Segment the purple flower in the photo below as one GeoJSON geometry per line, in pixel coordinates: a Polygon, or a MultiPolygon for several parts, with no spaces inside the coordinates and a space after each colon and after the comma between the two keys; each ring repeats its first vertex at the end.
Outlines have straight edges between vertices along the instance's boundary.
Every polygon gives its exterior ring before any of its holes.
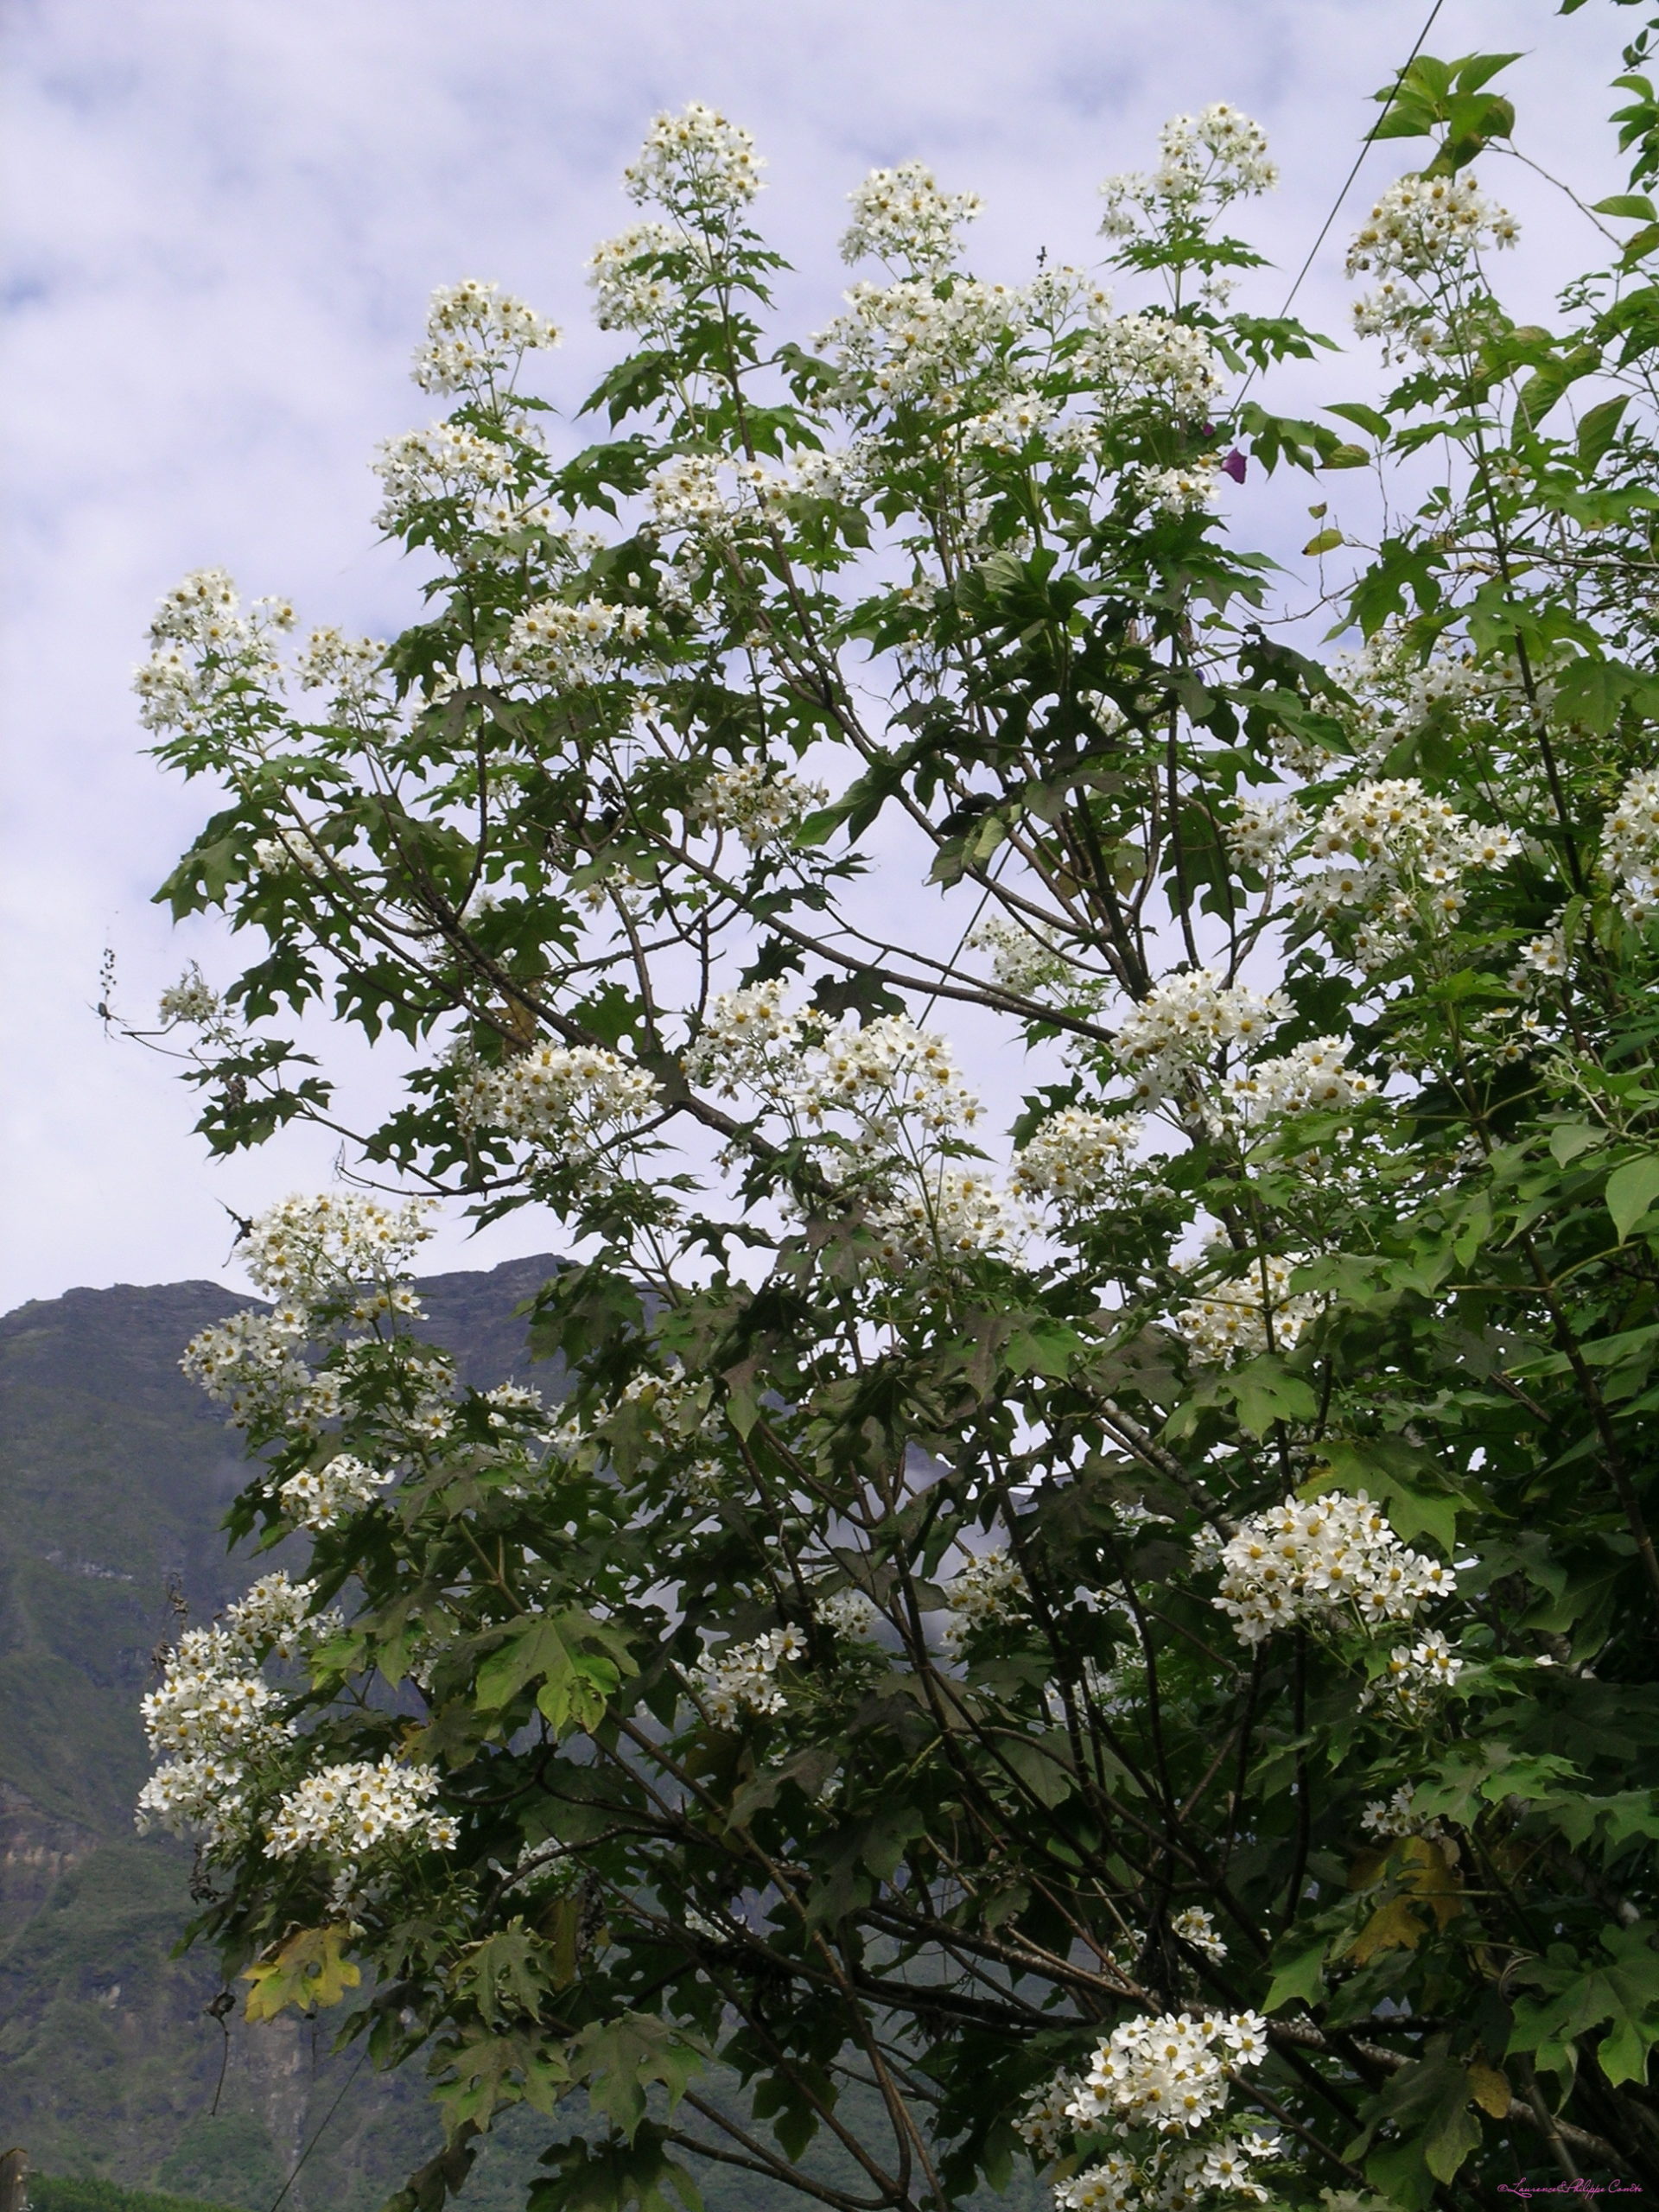
{"type": "Polygon", "coordinates": [[[1245,457],[1236,446],[1230,449],[1220,463],[1221,470],[1236,483],[1243,484],[1248,468],[1245,457]]]}

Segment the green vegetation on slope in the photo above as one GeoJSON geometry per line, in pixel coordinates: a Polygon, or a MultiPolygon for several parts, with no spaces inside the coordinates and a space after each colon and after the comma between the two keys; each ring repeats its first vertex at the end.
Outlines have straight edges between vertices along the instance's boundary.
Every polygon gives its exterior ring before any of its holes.
{"type": "MultiPolygon", "coordinates": [[[[195,1621],[209,1618],[250,1579],[246,1566],[226,1556],[219,1522],[245,1473],[237,1438],[177,1369],[178,1354],[193,1332],[243,1303],[217,1283],[74,1292],[0,1316],[0,2145],[16,2142],[52,2180],[32,2184],[37,2212],[49,2190],[158,2188],[186,2199],[263,2212],[316,2135],[286,2201],[292,2212],[371,2212],[435,2145],[437,2126],[418,2075],[388,2081],[363,2068],[327,2118],[357,2058],[332,2052],[337,2019],[248,2028],[238,1996],[225,2028],[206,2010],[220,1991],[211,1955],[172,1953],[191,1915],[188,1852],[162,1839],[137,1840],[130,1808],[148,1765],[137,1712],[156,1644],[175,1627],[175,1592],[195,1621]]],[[[493,1272],[438,1277],[428,1287],[435,1329],[480,1375],[526,1374],[513,1306],[548,1274],[552,1262],[528,1260],[493,1272]]],[[[480,2167],[477,2212],[516,2206],[541,2135],[518,2156],[505,2144],[480,2167]]]]}
{"type": "Polygon", "coordinates": [[[127,2189],[105,2181],[36,2175],[31,2177],[29,2186],[29,2212],[232,2212],[232,2208],[211,2204],[204,2200],[127,2189]]]}

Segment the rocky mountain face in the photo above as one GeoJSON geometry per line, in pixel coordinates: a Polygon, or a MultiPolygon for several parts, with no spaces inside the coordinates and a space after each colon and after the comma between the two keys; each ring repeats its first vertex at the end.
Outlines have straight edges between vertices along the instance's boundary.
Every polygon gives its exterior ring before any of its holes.
{"type": "MultiPolygon", "coordinates": [[[[211,1956],[172,1952],[189,1915],[188,1852],[174,1842],[135,1836],[131,1807],[149,1764],[137,1707],[154,1674],[153,1653],[182,1618],[206,1621],[251,1580],[251,1567],[227,1554],[219,1522],[245,1476],[238,1438],[176,1365],[194,1332],[245,1303],[213,1282],[70,1291],[0,1316],[0,2146],[21,2143],[39,2171],[103,2177],[257,2209],[269,2204],[291,2173],[291,2212],[370,2212],[435,2145],[436,2132],[418,2079],[386,2081],[330,2049],[335,2023],[284,2018],[258,2028],[209,2010],[220,1988],[211,1956]]],[[[422,1286],[431,1331],[475,1381],[550,1381],[545,1367],[531,1371],[514,1310],[554,1269],[550,1257],[430,1278],[422,1286]]],[[[508,2133],[480,2160],[464,2200],[470,2212],[518,2207],[538,2143],[508,2133]]]]}

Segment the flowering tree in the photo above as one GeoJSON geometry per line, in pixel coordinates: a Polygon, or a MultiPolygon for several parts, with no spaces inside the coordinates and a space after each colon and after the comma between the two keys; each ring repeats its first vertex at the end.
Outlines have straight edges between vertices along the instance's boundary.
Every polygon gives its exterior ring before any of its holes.
{"type": "Polygon", "coordinates": [[[1648,1519],[1659,1428],[1658,696],[1653,611],[1659,118],[1637,44],[1621,124],[1638,167],[1556,332],[1507,315],[1490,264],[1516,230],[1469,166],[1510,141],[1498,57],[1416,61],[1390,90],[1377,136],[1430,142],[1357,234],[1358,326],[1396,366],[1375,400],[1290,421],[1239,390],[1315,340],[1230,301],[1257,255],[1226,226],[1274,178],[1260,130],[1226,105],[1169,124],[1156,170],[1106,187],[1111,276],[1044,266],[1018,289],[974,277],[959,241],[976,207],[911,163],[855,192],[847,310],[810,348],[775,338],[749,137],[702,106],[657,121],[626,186],[646,215],[590,262],[600,320],[630,346],[589,404],[610,434],[556,461],[519,376],[550,327],[482,283],[438,294],[415,376],[451,413],[382,448],[383,526],[429,563],[429,617],[386,645],[321,631],[285,663],[289,610],[201,572],[165,601],[138,690],[163,758],[228,795],[166,889],[177,912],[220,908],[264,950],[222,994],[193,972],[162,1005],[219,1151],[334,1108],[287,1018],[311,1004],[415,1048],[406,1097],[357,1144],[358,1186],[280,1206],[248,1232],[249,1270],[273,1303],[199,1338],[186,1363],[246,1430],[256,1460],[234,1530],[312,1538],[310,1580],[268,1578],[218,1626],[185,1636],[148,1711],[160,1764],[143,1809],[200,1836],[207,1922],[264,2013],[372,1985],[353,2022],[382,2062],[430,2064],[450,2141],[404,2202],[440,2205],[497,2113],[585,2093],[594,2123],[556,2136],[537,2207],[659,2206],[699,2159],[728,2162],[848,2212],[945,2205],[1034,2164],[1065,2212],[1267,2201],[1486,2202],[1527,2170],[1659,2180],[1656,1560],[1648,1519]],[[440,1194],[551,1211],[571,1255],[529,1316],[563,1395],[468,1389],[413,1326],[412,1258],[440,1194]],[[1214,494],[1278,467],[1338,473],[1306,557],[1357,549],[1318,594],[1357,649],[1317,660],[1271,562],[1225,534],[1214,494]],[[1031,1052],[1034,1087],[1005,1150],[941,1031],[954,1007],[1031,1052]]]}

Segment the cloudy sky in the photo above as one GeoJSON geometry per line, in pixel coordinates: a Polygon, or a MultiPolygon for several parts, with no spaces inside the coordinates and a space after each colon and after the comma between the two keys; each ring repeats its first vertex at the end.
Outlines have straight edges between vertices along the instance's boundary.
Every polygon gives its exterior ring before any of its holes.
{"type": "MultiPolygon", "coordinates": [[[[549,393],[575,399],[611,343],[586,330],[582,262],[594,240],[621,226],[617,177],[654,111],[700,97],[749,125],[769,158],[766,226],[798,268],[787,309],[806,330],[827,319],[844,277],[834,257],[846,192],[869,167],[918,156],[989,203],[975,242],[982,273],[1018,280],[1039,245],[1058,259],[1092,260],[1099,177],[1145,161],[1166,114],[1226,98],[1267,124],[1285,177],[1255,232],[1284,273],[1300,265],[1373,113],[1368,101],[1418,35],[1431,0],[4,0],[6,532],[0,969],[5,1041],[0,1101],[0,1309],[74,1285],[234,1275],[226,1213],[327,1179],[330,1151],[302,1135],[252,1159],[210,1168],[192,1134],[189,1098],[144,1052],[104,1038],[93,1012],[101,951],[114,948],[122,1005],[143,1014],[190,956],[225,975],[231,958],[210,929],[174,933],[148,899],[207,804],[144,759],[127,683],[155,599],[188,567],[222,563],[248,591],[289,594],[302,617],[384,634],[413,609],[412,579],[373,538],[373,443],[433,411],[404,374],[430,288],[467,273],[500,280],[568,327],[549,393]]],[[[1526,48],[1510,78],[1528,152],[1592,199],[1619,185],[1601,118],[1630,16],[1600,1],[1564,22],[1550,0],[1443,0],[1428,51],[1526,48]]],[[[1514,278],[1539,313],[1581,245],[1569,207],[1529,172],[1496,163],[1490,182],[1526,225],[1514,278]]],[[[1414,162],[1408,145],[1375,148],[1298,305],[1320,327],[1344,329],[1343,240],[1377,186],[1414,162]]],[[[549,1230],[521,1215],[470,1245],[448,1232],[441,1259],[481,1265],[549,1243],[549,1230]]],[[[1375,365],[1354,354],[1296,397],[1364,397],[1375,365]]],[[[1286,273],[1263,278],[1262,307],[1277,307],[1286,273]]]]}

